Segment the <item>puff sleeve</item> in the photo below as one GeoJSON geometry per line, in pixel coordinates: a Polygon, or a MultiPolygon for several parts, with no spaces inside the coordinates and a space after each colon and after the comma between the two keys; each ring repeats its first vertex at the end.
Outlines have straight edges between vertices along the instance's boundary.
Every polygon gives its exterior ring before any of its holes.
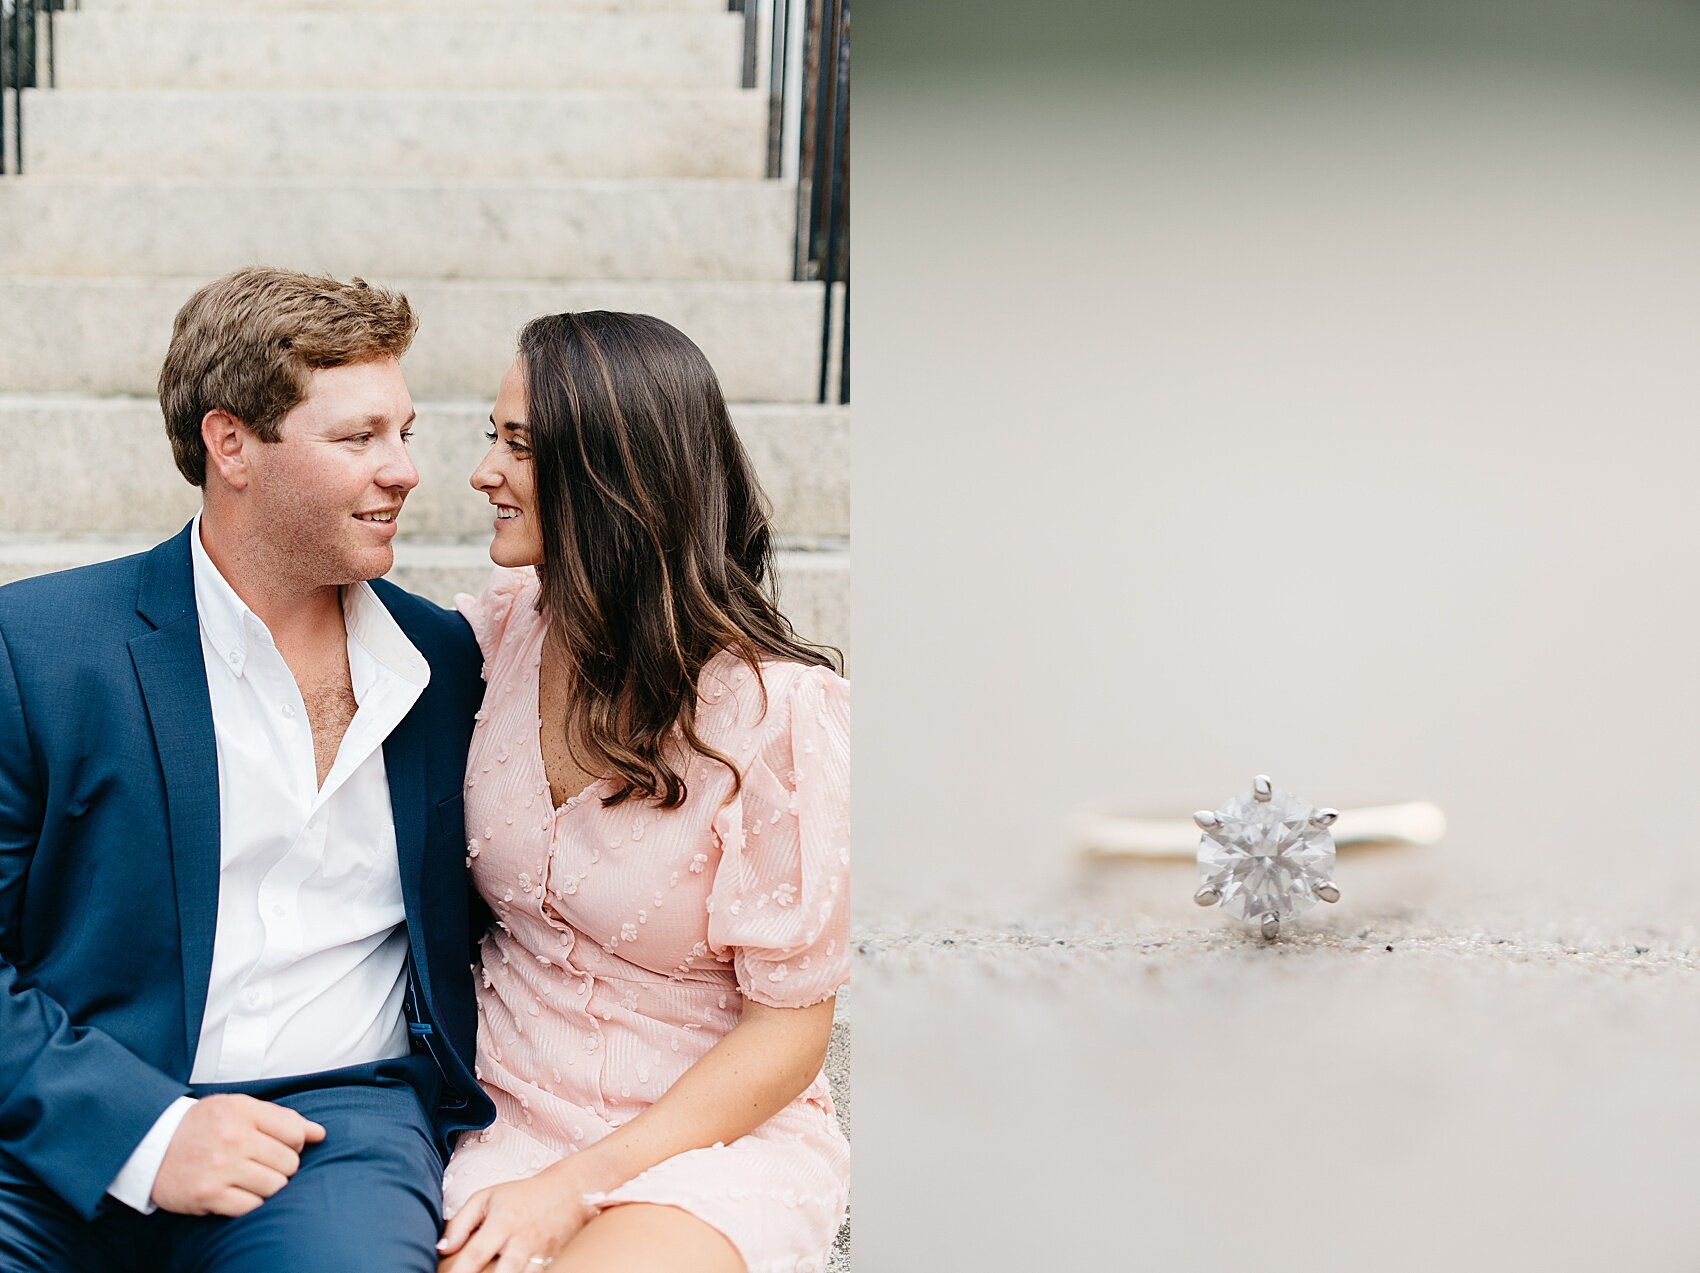
{"type": "Polygon", "coordinates": [[[714,828],[722,850],[709,900],[708,946],[718,959],[731,959],[744,997],[773,1007],[806,1007],[829,998],[849,979],[849,685],[826,668],[797,666],[789,684],[782,686],[774,672],[789,665],[769,665],[769,705],[751,761],[745,766],[741,791],[717,815],[714,828]]]}
{"type": "Polygon", "coordinates": [[[512,568],[496,566],[484,590],[477,598],[465,593],[456,594],[453,606],[470,625],[484,657],[487,680],[489,667],[520,597],[538,587],[535,567],[512,568]]]}

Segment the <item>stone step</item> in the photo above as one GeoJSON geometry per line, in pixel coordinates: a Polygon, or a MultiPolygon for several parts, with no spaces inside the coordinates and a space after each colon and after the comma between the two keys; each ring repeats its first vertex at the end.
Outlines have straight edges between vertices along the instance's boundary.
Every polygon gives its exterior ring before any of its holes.
{"type": "MultiPolygon", "coordinates": [[[[172,460],[157,403],[154,399],[0,395],[0,456],[5,456],[6,492],[0,503],[0,534],[37,534],[72,524],[81,535],[151,534],[161,538],[180,527],[199,506],[199,492],[182,479],[172,460]],[[76,464],[66,464],[66,440],[75,438],[76,464]]],[[[847,407],[733,404],[732,417],[773,506],[773,526],[782,537],[819,539],[849,535],[849,412],[847,407]]],[[[488,502],[470,489],[467,478],[489,445],[485,438],[490,399],[461,401],[419,400],[412,452],[422,482],[408,497],[401,525],[410,535],[475,537],[490,534],[488,502]]]]}
{"type": "MultiPolygon", "coordinates": [[[[848,652],[849,547],[837,546],[781,549],[776,555],[780,606],[804,639],[830,644],[848,652]]],[[[448,606],[457,592],[479,593],[492,571],[485,542],[442,541],[403,535],[396,539],[396,565],[387,577],[399,585],[448,606]]],[[[114,536],[0,535],[0,584],[146,550],[165,536],[114,536]]]]}
{"type": "Polygon", "coordinates": [[[66,12],[56,18],[56,84],[62,88],[269,90],[411,90],[444,92],[676,89],[733,90],[741,84],[744,18],[734,13],[650,13],[555,15],[520,13],[485,16],[354,12],[245,14],[121,12],[66,12]]]}
{"type": "MultiPolygon", "coordinates": [[[[674,324],[699,344],[714,367],[729,401],[809,403],[817,400],[823,287],[816,283],[542,283],[451,282],[373,278],[407,293],[422,323],[407,366],[410,387],[417,398],[490,398],[512,358],[519,326],[536,315],[572,310],[605,309],[654,314],[674,324]]],[[[81,280],[22,278],[0,277],[0,392],[152,395],[176,310],[206,278],[81,280]]]]}
{"type": "Polygon", "coordinates": [[[0,275],[215,276],[256,261],[286,261],[334,275],[452,279],[529,278],[616,280],[789,280],[793,274],[796,192],[777,180],[601,181],[284,180],[141,177],[25,177],[0,183],[0,224],[15,228],[0,237],[0,275]]]}
{"type": "Polygon", "coordinates": [[[34,175],[152,176],[242,178],[386,177],[523,178],[546,181],[573,178],[757,178],[765,175],[768,102],[757,92],[746,92],[412,93],[341,92],[291,93],[120,92],[61,89],[25,92],[25,172],[34,175]]]}
{"type": "MultiPolygon", "coordinates": [[[[347,0],[78,0],[78,11],[92,13],[136,12],[159,15],[168,13],[227,14],[234,12],[261,15],[281,13],[340,12],[350,7],[347,0]]],[[[531,14],[648,12],[653,13],[725,13],[728,7],[724,0],[480,0],[477,7],[480,12],[531,14]]],[[[378,0],[360,6],[367,13],[442,14],[465,15],[468,11],[466,0],[378,0]]]]}

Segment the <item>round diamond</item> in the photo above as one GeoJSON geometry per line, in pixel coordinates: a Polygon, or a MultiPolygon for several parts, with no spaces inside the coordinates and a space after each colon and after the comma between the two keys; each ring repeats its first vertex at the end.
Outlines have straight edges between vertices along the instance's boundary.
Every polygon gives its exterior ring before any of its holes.
{"type": "Polygon", "coordinates": [[[1270,914],[1283,921],[1312,907],[1317,902],[1315,887],[1332,879],[1336,850],[1328,828],[1310,823],[1316,811],[1308,802],[1276,789],[1268,800],[1260,803],[1250,791],[1232,798],[1215,811],[1220,825],[1203,833],[1197,852],[1201,881],[1221,893],[1220,907],[1236,917],[1255,922],[1270,914]]]}

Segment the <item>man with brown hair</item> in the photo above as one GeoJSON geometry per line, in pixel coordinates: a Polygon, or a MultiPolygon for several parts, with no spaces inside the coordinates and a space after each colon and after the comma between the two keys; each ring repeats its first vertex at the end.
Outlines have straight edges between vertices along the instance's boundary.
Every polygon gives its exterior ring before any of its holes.
{"type": "Polygon", "coordinates": [[[480,654],[462,619],[385,583],[399,512],[419,478],[405,447],[415,417],[399,364],[417,325],[405,298],[367,285],[255,267],[205,285],[178,313],[159,393],[178,468],[203,491],[203,510],[179,535],[145,554],[0,587],[0,1267],[9,1270],[434,1270],[443,1156],[454,1132],[488,1122],[492,1110],[473,1077],[472,906],[465,877],[461,790],[467,747],[481,695],[480,654]]]}

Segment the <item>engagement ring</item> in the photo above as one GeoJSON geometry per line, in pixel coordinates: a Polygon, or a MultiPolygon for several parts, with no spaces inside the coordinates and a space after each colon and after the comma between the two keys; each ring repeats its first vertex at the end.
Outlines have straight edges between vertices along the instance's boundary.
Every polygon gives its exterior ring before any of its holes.
{"type": "Polygon", "coordinates": [[[1341,894],[1333,879],[1336,849],[1375,845],[1433,845],[1445,834],[1445,816],[1435,804],[1420,802],[1346,810],[1316,808],[1292,794],[1275,789],[1267,776],[1259,775],[1248,792],[1230,798],[1216,810],[1195,812],[1191,820],[1135,818],[1096,812],[1082,814],[1076,823],[1083,851],[1090,858],[1171,859],[1195,855],[1202,883],[1193,896],[1199,906],[1217,905],[1235,917],[1258,926],[1264,937],[1273,941],[1283,923],[1319,902],[1338,902],[1341,894]]]}

